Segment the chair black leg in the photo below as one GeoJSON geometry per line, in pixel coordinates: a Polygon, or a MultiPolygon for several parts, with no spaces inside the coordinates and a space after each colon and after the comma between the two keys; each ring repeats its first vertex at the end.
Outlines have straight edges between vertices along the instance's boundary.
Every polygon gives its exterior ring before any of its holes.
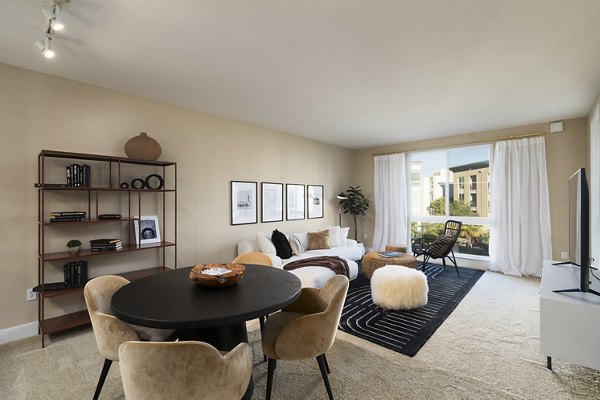
{"type": "Polygon", "coordinates": [[[104,365],[97,385],[96,390],[93,397],[93,400],[97,400],[98,399],[104,383],[112,363],[112,360],[106,359],[105,359],[104,365]]]}
{"type": "Polygon", "coordinates": [[[449,258],[453,263],[457,274],[460,278],[460,274],[458,269],[457,264],[453,250],[451,251],[452,257],[453,258],[449,258]]]}
{"type": "Polygon", "coordinates": [[[426,268],[429,260],[429,257],[426,255],[424,255],[423,263],[422,268],[422,269],[424,273],[426,272],[426,268]]]}
{"type": "Polygon", "coordinates": [[[323,357],[326,369],[328,374],[330,374],[331,373],[328,363],[327,359],[325,354],[323,354],[323,357]]]}
{"type": "Polygon", "coordinates": [[[321,356],[317,356],[317,361],[319,365],[322,377],[325,384],[329,399],[330,400],[334,400],[327,374],[327,370],[325,364],[324,355],[319,355],[321,356]]]}
{"type": "Polygon", "coordinates": [[[274,373],[276,366],[277,360],[275,359],[270,359],[269,357],[268,362],[268,372],[267,383],[266,396],[266,400],[270,400],[271,398],[271,394],[274,375],[274,373]]]}
{"type": "MultiPolygon", "coordinates": [[[[264,316],[260,317],[259,318],[260,328],[261,334],[261,338],[264,329],[264,325],[266,320],[266,317],[264,316]]],[[[267,358],[265,354],[263,352],[263,362],[267,361],[267,358]]]]}

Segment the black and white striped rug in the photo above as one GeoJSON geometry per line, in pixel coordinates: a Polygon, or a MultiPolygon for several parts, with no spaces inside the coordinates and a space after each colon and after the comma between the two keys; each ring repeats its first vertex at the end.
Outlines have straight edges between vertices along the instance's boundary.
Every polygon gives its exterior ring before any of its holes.
{"type": "Polygon", "coordinates": [[[358,278],[351,282],[343,310],[339,328],[343,331],[377,344],[409,356],[414,356],[456,307],[485,271],[459,268],[460,276],[458,276],[453,266],[444,267],[440,265],[428,263],[426,270],[429,289],[427,305],[417,309],[398,311],[390,310],[386,311],[374,304],[371,297],[370,281],[360,274],[358,278]]]}

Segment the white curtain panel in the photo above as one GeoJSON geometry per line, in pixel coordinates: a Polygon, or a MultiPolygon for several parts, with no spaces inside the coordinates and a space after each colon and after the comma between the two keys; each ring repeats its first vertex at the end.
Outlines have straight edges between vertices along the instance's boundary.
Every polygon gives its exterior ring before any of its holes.
{"type": "Polygon", "coordinates": [[[383,250],[386,244],[408,245],[409,241],[408,200],[406,165],[406,158],[404,153],[393,154],[374,157],[374,180],[375,226],[373,242],[373,251],[383,250]]]}
{"type": "Polygon", "coordinates": [[[550,214],[545,149],[545,142],[543,136],[525,139],[496,142],[494,147],[491,178],[491,214],[492,218],[490,252],[492,263],[491,270],[499,271],[510,275],[541,276],[543,259],[551,259],[551,239],[550,214]]]}

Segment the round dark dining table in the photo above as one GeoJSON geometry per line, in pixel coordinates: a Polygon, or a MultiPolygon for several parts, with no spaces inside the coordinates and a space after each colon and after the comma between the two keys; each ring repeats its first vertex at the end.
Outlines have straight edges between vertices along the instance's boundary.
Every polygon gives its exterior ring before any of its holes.
{"type": "MultiPolygon", "coordinates": [[[[301,284],[299,278],[287,271],[272,267],[246,264],[246,270],[243,278],[233,286],[219,289],[196,286],[189,278],[191,267],[168,271],[137,280],[119,289],[112,297],[111,306],[113,314],[122,321],[151,328],[176,329],[180,340],[197,340],[209,343],[220,350],[229,351],[242,342],[247,342],[246,321],[260,317],[279,310],[290,304],[300,296],[301,284]]],[[[253,390],[253,384],[251,379],[248,392],[243,398],[249,398],[253,390]]]]}
{"type": "Polygon", "coordinates": [[[246,269],[244,276],[238,283],[230,287],[216,289],[197,286],[189,279],[191,268],[182,268],[161,273],[137,280],[121,288],[113,295],[111,303],[112,311],[117,318],[128,323],[154,328],[175,329],[183,335],[183,339],[201,340],[208,333],[220,334],[224,337],[210,338],[209,342],[220,350],[229,351],[242,341],[247,341],[245,322],[279,310],[290,304],[299,297],[301,288],[300,280],[294,275],[281,269],[257,265],[245,265],[246,269]],[[231,330],[234,334],[241,333],[245,336],[234,343],[230,343],[231,330]]]}

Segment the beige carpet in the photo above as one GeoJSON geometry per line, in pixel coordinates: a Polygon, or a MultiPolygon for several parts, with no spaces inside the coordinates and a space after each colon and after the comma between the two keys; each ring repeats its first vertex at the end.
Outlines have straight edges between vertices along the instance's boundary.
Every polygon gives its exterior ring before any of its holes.
{"type": "MultiPolygon", "coordinates": [[[[539,280],[511,277],[487,272],[415,357],[411,358],[340,332],[328,358],[332,371],[330,377],[335,399],[600,399],[600,372],[554,359],[554,372],[545,368],[546,357],[539,353],[539,280]]],[[[78,331],[51,337],[51,344],[41,350],[39,338],[32,338],[0,346],[0,399],[91,399],[102,365],[91,330],[83,329],[78,331]]],[[[300,362],[280,362],[275,374],[273,399],[325,399],[326,395],[316,360],[300,362]]],[[[267,366],[262,362],[258,335],[255,329],[249,336],[255,351],[255,399],[264,399],[267,366]]],[[[105,384],[101,399],[124,399],[116,362],[105,384]]]]}

